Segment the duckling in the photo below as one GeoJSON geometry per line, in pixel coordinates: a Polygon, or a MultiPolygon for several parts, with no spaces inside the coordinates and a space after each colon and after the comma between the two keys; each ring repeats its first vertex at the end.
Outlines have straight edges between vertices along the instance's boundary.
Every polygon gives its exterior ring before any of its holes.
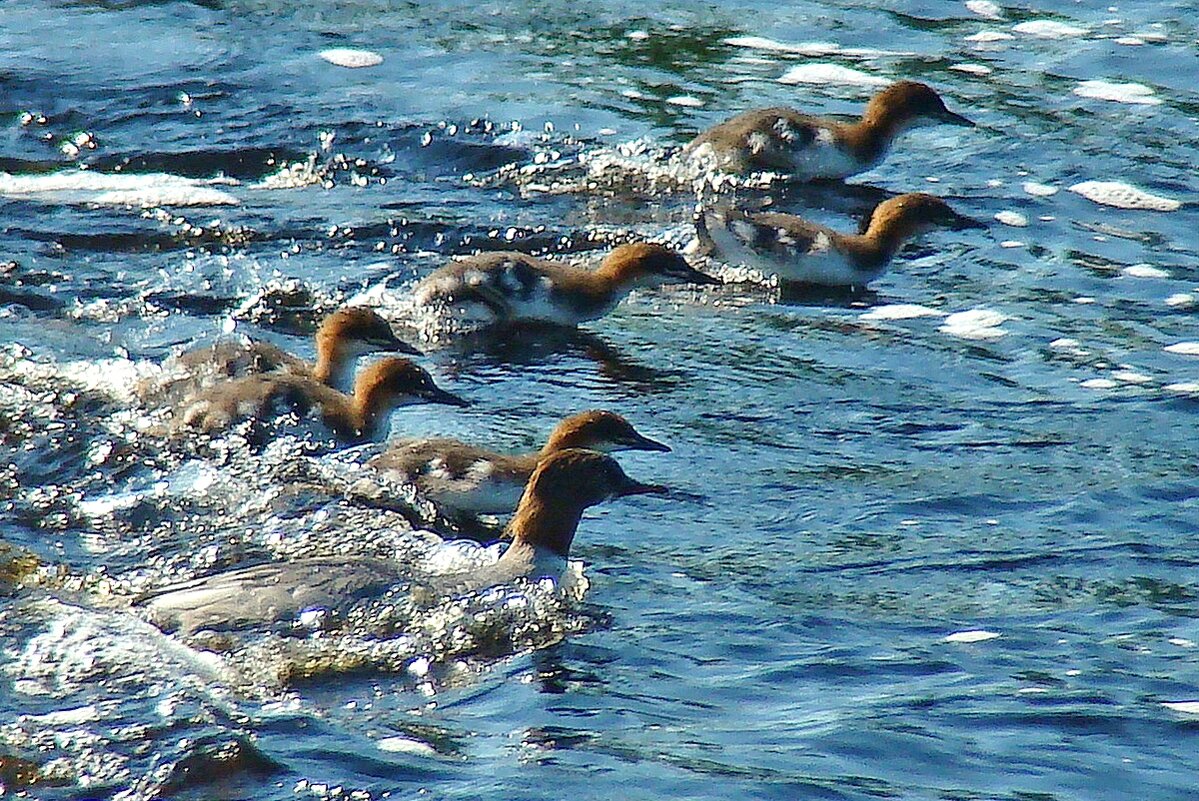
{"type": "Polygon", "coordinates": [[[613,250],[594,271],[533,257],[519,252],[483,252],[444,266],[421,281],[413,290],[415,304],[439,310],[467,307],[481,311],[493,323],[537,322],[568,326],[597,319],[609,313],[632,289],[656,287],[665,284],[719,284],[719,280],[692,268],[682,256],[659,244],[641,242],[622,245],[613,250]]]}
{"type": "Polygon", "coordinates": [[[363,369],[355,381],[353,395],[347,395],[307,377],[283,372],[247,376],[217,384],[201,392],[185,403],[178,417],[181,425],[210,433],[218,431],[243,418],[265,423],[283,414],[295,413],[303,417],[316,410],[319,418],[335,437],[344,442],[379,439],[386,434],[390,413],[401,406],[423,402],[468,406],[466,401],[436,386],[428,372],[406,359],[392,357],[381,360],[363,369]]]}
{"type": "Polygon", "coordinates": [[[222,380],[279,371],[308,377],[344,393],[352,389],[355,362],[358,357],[378,350],[420,356],[420,351],[397,337],[388,323],[374,311],[364,307],[350,306],[338,310],[325,317],[315,334],[317,359],[312,363],[288,353],[272,343],[260,341],[220,341],[213,345],[184,352],[169,361],[165,369],[165,379],[143,382],[137,392],[143,401],[174,402],[222,380]]]}
{"type": "Polygon", "coordinates": [[[539,462],[551,454],[570,448],[580,448],[606,453],[624,450],[670,452],[670,447],[638,433],[625,418],[611,411],[591,410],[566,418],[557,425],[540,452],[516,455],[506,455],[450,439],[428,439],[397,442],[369,462],[375,469],[402,482],[412,484],[441,510],[453,516],[502,515],[511,513],[521,498],[525,485],[539,462]]]}
{"type": "Polygon", "coordinates": [[[987,227],[981,223],[956,212],[940,199],[923,193],[909,193],[883,201],[874,209],[863,234],[844,234],[793,215],[778,213],[748,213],[732,209],[704,211],[697,219],[697,234],[702,245],[727,261],[751,267],[786,281],[831,286],[863,286],[881,275],[894,255],[905,241],[938,225],[955,230],[987,227]]]}
{"type": "Polygon", "coordinates": [[[949,110],[937,92],[926,84],[910,81],[900,81],[879,92],[868,103],[860,120],[850,123],[809,115],[784,107],[756,109],[742,113],[699,134],[685,147],[684,152],[694,158],[712,162],[718,169],[739,174],[770,170],[786,173],[797,180],[841,179],[872,168],[885,157],[894,139],[908,129],[924,124],[942,123],[973,127],[974,123],[965,117],[949,110]]]}
{"type": "MultiPolygon", "coordinates": [[[[203,631],[234,631],[281,625],[291,628],[305,611],[336,611],[355,600],[376,596],[410,576],[399,564],[390,560],[366,557],[316,557],[285,563],[275,563],[235,569],[168,587],[135,602],[163,631],[193,634],[203,631]]],[[[612,458],[593,451],[566,449],[544,459],[531,475],[509,528],[514,541],[495,564],[477,571],[435,578],[450,593],[464,593],[526,578],[561,578],[583,510],[609,499],[644,493],[665,493],[665,487],[640,483],[628,477],[612,458]]]]}

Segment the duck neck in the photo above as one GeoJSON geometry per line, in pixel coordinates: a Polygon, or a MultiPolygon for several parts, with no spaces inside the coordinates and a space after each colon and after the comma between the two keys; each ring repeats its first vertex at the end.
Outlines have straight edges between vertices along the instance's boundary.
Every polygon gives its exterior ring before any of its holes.
{"type": "Polygon", "coordinates": [[[867,248],[877,254],[879,260],[884,262],[890,259],[900,248],[908,238],[910,233],[909,228],[902,220],[894,217],[876,217],[871,220],[866,232],[858,238],[866,243],[867,248]]]}
{"type": "Polygon", "coordinates": [[[313,378],[318,382],[342,392],[349,392],[352,386],[353,372],[353,360],[343,347],[339,346],[336,342],[318,338],[317,347],[317,358],[312,371],[313,378]]]}
{"type": "Polygon", "coordinates": [[[856,158],[864,164],[872,165],[880,161],[886,153],[894,139],[909,126],[910,120],[908,116],[888,106],[868,106],[860,121],[846,126],[843,130],[844,140],[848,143],[856,158]]]}
{"type": "Polygon", "coordinates": [[[351,410],[354,428],[362,438],[370,440],[380,439],[384,433],[390,414],[398,404],[393,401],[388,394],[378,387],[358,387],[351,399],[351,410]]]}
{"type": "Polygon", "coordinates": [[[582,514],[582,508],[572,508],[559,504],[547,504],[527,492],[506,529],[516,543],[521,543],[538,548],[546,549],[563,558],[567,558],[582,514]]]}

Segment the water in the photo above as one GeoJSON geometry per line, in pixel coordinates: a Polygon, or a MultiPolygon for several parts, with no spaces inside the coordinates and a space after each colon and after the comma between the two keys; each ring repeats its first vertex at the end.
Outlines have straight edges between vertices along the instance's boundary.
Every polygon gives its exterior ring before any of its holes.
{"type": "MultiPolygon", "coordinates": [[[[0,783],[30,798],[561,798],[1191,798],[1199,691],[1195,381],[1196,299],[1194,60],[1199,33],[1188,3],[1099,6],[1047,2],[1005,9],[982,3],[609,3],[598,9],[551,1],[520,9],[492,3],[8,2],[0,11],[0,177],[3,419],[0,783]],[[213,655],[165,637],[124,608],[131,594],[220,568],[308,554],[373,553],[439,570],[496,556],[408,529],[408,508],[378,509],[354,491],[366,452],[322,456],[294,437],[253,455],[231,446],[203,458],[150,437],[126,394],[172,348],[209,341],[229,326],[309,355],[313,321],[347,299],[367,299],[401,321],[405,286],[451,256],[499,243],[589,258],[629,234],[685,242],[694,197],[662,188],[654,153],[747,106],[790,104],[834,114],[859,110],[871,86],[779,83],[787,70],[817,63],[934,83],[979,129],[921,129],[852,186],[936,192],[990,230],[931,234],[908,247],[871,293],[842,299],[787,299],[758,284],[637,294],[581,337],[488,350],[433,348],[424,363],[472,408],[402,410],[395,432],[451,435],[510,449],[533,449],[561,416],[588,407],[614,408],[675,453],[621,455],[631,476],[672,485],[676,496],[614,502],[587,515],[576,543],[583,600],[528,584],[451,600],[397,594],[357,610],[345,629],[307,638],[264,634],[213,655]],[[1119,181],[1185,204],[1177,211],[1119,210],[1068,190],[1083,181],[1119,181]],[[347,70],[317,56],[335,46],[378,52],[381,65],[347,70]],[[83,165],[92,178],[51,185],[47,176],[83,165]],[[901,303],[932,314],[897,320],[901,303]]],[[[849,230],[877,195],[851,190],[775,193],[776,205],[849,230]]]]}

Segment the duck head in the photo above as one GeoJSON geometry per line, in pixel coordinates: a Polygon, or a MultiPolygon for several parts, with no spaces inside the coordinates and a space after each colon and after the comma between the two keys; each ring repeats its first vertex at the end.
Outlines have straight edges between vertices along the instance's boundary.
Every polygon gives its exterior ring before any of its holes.
{"type": "Polygon", "coordinates": [[[605,453],[626,450],[638,450],[660,452],[670,452],[670,447],[641,434],[621,415],[605,410],[591,410],[566,418],[555,427],[542,452],[546,454],[569,448],[580,448],[605,453]]]}

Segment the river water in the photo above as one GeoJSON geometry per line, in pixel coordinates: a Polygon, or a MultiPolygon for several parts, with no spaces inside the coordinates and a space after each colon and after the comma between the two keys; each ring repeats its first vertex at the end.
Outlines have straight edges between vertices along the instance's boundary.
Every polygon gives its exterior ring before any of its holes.
{"type": "Polygon", "coordinates": [[[1190,3],[758,2],[469,3],[7,0],[0,7],[0,493],[0,786],[28,798],[1059,799],[1194,798],[1199,730],[1199,439],[1199,244],[1195,221],[1198,22],[1190,3]],[[489,561],[498,552],[421,531],[419,498],[381,508],[356,490],[369,449],[325,453],[297,434],[256,452],[217,442],[201,453],[163,444],[129,391],[173,352],[234,331],[310,356],[313,322],[343,302],[369,303],[403,327],[407,287],[452,256],[502,246],[594,263],[612,243],[638,237],[686,245],[696,196],[670,185],[670,152],[704,127],[755,105],[852,115],[881,84],[904,77],[931,83],[978,128],[923,128],[905,136],[880,166],[840,187],[746,189],[747,196],[846,230],[886,192],[932,191],[989,228],[928,234],[906,248],[868,293],[797,298],[718,262],[726,287],[641,292],[578,335],[481,347],[429,341],[424,365],[471,408],[413,407],[395,415],[394,433],[450,435],[509,451],[535,449],[558,418],[586,408],[612,408],[674,452],[621,454],[627,472],[675,491],[593,508],[576,538],[574,590],[527,583],[454,598],[388,597],[336,630],[303,636],[269,630],[210,651],[159,632],[128,607],[138,593],[238,565],[342,553],[384,555],[434,571],[489,561]],[[343,67],[333,47],[382,56],[372,67],[343,67]]]}

